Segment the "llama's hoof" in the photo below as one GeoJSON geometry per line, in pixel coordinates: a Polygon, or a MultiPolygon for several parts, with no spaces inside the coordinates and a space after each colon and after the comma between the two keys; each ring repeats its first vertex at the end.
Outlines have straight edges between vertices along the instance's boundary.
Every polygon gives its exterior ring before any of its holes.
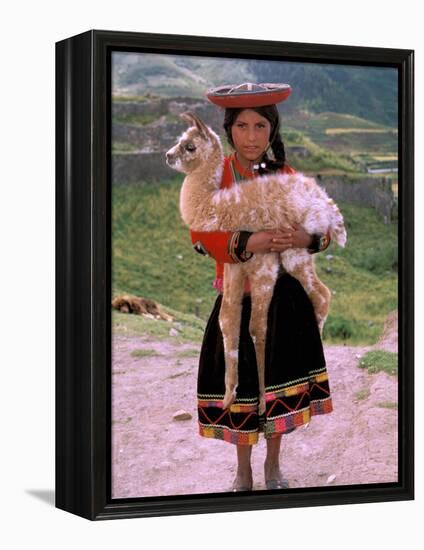
{"type": "Polygon", "coordinates": [[[327,315],[323,316],[325,317],[321,317],[317,318],[317,323],[319,331],[321,337],[322,339],[323,334],[324,326],[327,319],[327,315]]]}
{"type": "Polygon", "coordinates": [[[223,408],[226,409],[230,407],[234,402],[236,397],[236,395],[235,391],[231,391],[233,392],[226,392],[224,396],[223,403],[223,408]]]}

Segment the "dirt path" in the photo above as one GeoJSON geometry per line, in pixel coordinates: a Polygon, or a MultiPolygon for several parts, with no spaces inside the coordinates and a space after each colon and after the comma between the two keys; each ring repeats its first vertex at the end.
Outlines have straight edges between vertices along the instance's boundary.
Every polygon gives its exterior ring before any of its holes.
{"type": "MultiPolygon", "coordinates": [[[[235,447],[225,442],[199,437],[197,427],[196,396],[197,348],[192,345],[179,345],[172,342],[158,342],[139,337],[114,336],[113,344],[112,429],[112,494],[114,498],[222,492],[228,491],[235,474],[235,447]],[[134,357],[130,354],[135,350],[154,350],[155,356],[134,357]],[[181,408],[192,416],[187,420],[174,420],[173,415],[181,408]]],[[[310,424],[282,438],[282,468],[292,487],[301,487],[392,482],[397,481],[397,378],[383,373],[371,375],[356,366],[361,356],[374,347],[326,346],[325,352],[333,399],[334,413],[312,418],[310,424]]],[[[265,457],[265,442],[262,435],[252,454],[254,490],[264,489],[263,472],[263,461],[265,457]]],[[[389,317],[384,335],[376,347],[397,352],[396,319],[389,317]]]]}

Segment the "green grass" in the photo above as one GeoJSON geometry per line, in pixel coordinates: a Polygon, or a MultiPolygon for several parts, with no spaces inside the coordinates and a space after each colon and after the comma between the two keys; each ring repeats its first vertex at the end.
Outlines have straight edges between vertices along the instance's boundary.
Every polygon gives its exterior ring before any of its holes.
{"type": "Polygon", "coordinates": [[[177,344],[188,343],[193,343],[198,344],[202,339],[205,325],[204,321],[193,315],[181,313],[168,308],[162,308],[175,316],[175,322],[169,322],[147,318],[142,316],[122,313],[114,310],[112,312],[112,327],[113,333],[118,335],[141,336],[147,336],[156,341],[173,341],[177,344]],[[179,333],[175,336],[170,336],[171,329],[175,330],[179,333]]]}
{"type": "Polygon", "coordinates": [[[214,263],[208,258],[200,256],[193,251],[188,231],[181,219],[178,208],[179,191],[182,180],[179,176],[176,180],[159,184],[115,186],[113,190],[112,208],[113,230],[112,263],[113,277],[112,282],[113,294],[129,293],[152,298],[165,305],[180,311],[198,315],[205,320],[216,294],[211,285],[214,274],[214,263]]]}
{"type": "MultiPolygon", "coordinates": [[[[348,240],[346,248],[338,253],[339,257],[348,261],[354,267],[374,275],[383,275],[392,276],[397,272],[398,260],[397,224],[384,224],[376,211],[372,208],[360,207],[344,204],[338,204],[344,216],[348,235],[348,240]]],[[[361,185],[357,183],[351,185],[361,185]]]]}
{"type": "Polygon", "coordinates": [[[146,96],[134,95],[121,95],[113,94],[113,102],[120,103],[143,103],[148,101],[152,99],[152,96],[148,97],[146,94],[146,96]]]}
{"type": "Polygon", "coordinates": [[[112,420],[112,424],[115,425],[119,424],[123,425],[127,424],[132,421],[133,417],[128,417],[124,420],[112,420]]]}
{"type": "Polygon", "coordinates": [[[367,369],[369,374],[375,374],[382,371],[392,375],[397,375],[398,369],[398,354],[381,350],[374,350],[365,354],[360,361],[358,366],[361,368],[367,369]]]}
{"type": "Polygon", "coordinates": [[[381,402],[377,404],[378,407],[383,408],[394,410],[398,409],[398,404],[394,402],[387,401],[385,402],[381,402]]]}
{"type": "Polygon", "coordinates": [[[361,401],[367,399],[370,395],[370,390],[369,388],[365,388],[356,392],[355,397],[355,398],[357,401],[361,401]]]}
{"type": "Polygon", "coordinates": [[[154,350],[152,349],[137,349],[132,351],[130,355],[137,358],[154,357],[160,356],[161,355],[154,350]]]}
{"type": "Polygon", "coordinates": [[[177,354],[177,358],[189,358],[196,357],[196,359],[199,355],[199,350],[197,349],[187,349],[189,350],[184,350],[180,352],[177,354]]]}
{"type": "MultiPolygon", "coordinates": [[[[180,217],[178,205],[182,176],[156,184],[148,183],[114,186],[112,200],[112,295],[127,293],[154,299],[176,315],[176,321],[183,324],[182,334],[174,338],[181,341],[200,342],[205,322],[217,296],[212,284],[215,270],[214,261],[193,251],[188,231],[180,217]]],[[[387,314],[397,308],[397,229],[395,225],[385,225],[372,208],[340,204],[348,232],[348,242],[345,250],[332,243],[325,253],[316,254],[317,273],[333,293],[331,311],[324,329],[324,338],[327,343],[374,344],[380,336],[387,314]],[[327,259],[328,254],[334,256],[331,261],[327,259]]],[[[118,332],[150,330],[159,338],[169,338],[169,331],[173,324],[162,321],[153,321],[141,317],[113,312],[114,326],[118,332]]]]}
{"type": "Polygon", "coordinates": [[[332,261],[327,260],[326,253],[316,255],[318,275],[333,292],[330,314],[324,329],[324,338],[330,342],[346,341],[355,344],[374,344],[382,331],[385,318],[390,311],[397,309],[397,227],[393,224],[384,225],[374,209],[344,204],[339,205],[344,216],[348,235],[348,240],[345,249],[341,249],[332,244],[328,250],[333,256],[332,261]]]}

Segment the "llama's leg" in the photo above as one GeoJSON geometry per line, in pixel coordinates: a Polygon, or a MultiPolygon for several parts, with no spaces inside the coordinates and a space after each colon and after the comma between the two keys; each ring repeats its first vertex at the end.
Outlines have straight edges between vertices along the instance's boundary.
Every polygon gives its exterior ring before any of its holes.
{"type": "Polygon", "coordinates": [[[311,300],[313,304],[316,314],[317,322],[320,334],[322,337],[324,325],[327,319],[330,307],[331,299],[332,295],[330,289],[325,285],[318,279],[321,286],[318,292],[312,293],[311,300]],[[316,299],[316,303],[314,305],[314,299],[316,299]]]}
{"type": "Polygon", "coordinates": [[[224,269],[224,288],[219,317],[219,322],[223,338],[225,361],[225,393],[223,401],[223,407],[227,408],[234,402],[236,395],[236,390],[238,383],[238,357],[241,317],[242,301],[244,286],[245,276],[241,265],[235,264],[225,264],[224,269]]]}
{"type": "Polygon", "coordinates": [[[299,280],[311,301],[313,306],[320,334],[322,335],[323,327],[328,314],[331,300],[331,291],[322,282],[318,277],[315,269],[313,256],[307,250],[301,249],[290,249],[281,253],[281,260],[284,267],[290,275],[299,280]]]}
{"type": "Polygon", "coordinates": [[[265,399],[265,353],[268,313],[269,307],[271,301],[279,267],[278,258],[274,255],[264,255],[260,268],[255,269],[253,262],[249,267],[250,271],[248,274],[251,287],[251,304],[252,302],[249,330],[255,346],[256,358],[258,371],[259,393],[259,414],[263,414],[266,408],[265,399]]]}

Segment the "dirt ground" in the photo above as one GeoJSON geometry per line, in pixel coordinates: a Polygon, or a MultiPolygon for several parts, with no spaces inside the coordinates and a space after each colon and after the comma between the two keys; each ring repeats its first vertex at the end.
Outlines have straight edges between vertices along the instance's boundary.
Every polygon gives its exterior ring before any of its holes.
{"type": "MultiPolygon", "coordinates": [[[[154,341],[148,338],[115,335],[113,339],[112,381],[112,498],[121,498],[227,492],[235,476],[236,447],[220,440],[207,439],[198,435],[196,403],[197,346],[175,343],[175,335],[165,342],[154,341]],[[154,350],[157,355],[141,357],[131,356],[132,350],[154,350]],[[175,420],[173,414],[182,410],[189,414],[187,420],[175,420]]],[[[324,346],[334,407],[332,414],[312,417],[310,424],[283,437],[281,457],[282,472],[293,488],[393,482],[397,482],[397,378],[381,372],[371,375],[358,367],[359,360],[369,349],[382,349],[397,352],[397,316],[394,311],[388,318],[383,336],[376,346],[358,347],[335,345],[324,346]]],[[[262,435],[252,454],[253,490],[265,490],[263,471],[266,445],[262,435]]]]}

